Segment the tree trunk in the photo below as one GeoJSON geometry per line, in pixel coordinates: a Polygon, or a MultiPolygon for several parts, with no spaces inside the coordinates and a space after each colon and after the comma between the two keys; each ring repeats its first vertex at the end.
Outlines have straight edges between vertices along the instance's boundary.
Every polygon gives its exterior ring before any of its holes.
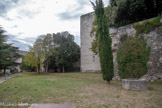
{"type": "Polygon", "coordinates": [[[38,70],[39,71],[37,66],[37,75],[38,74],[39,74],[38,70]]]}
{"type": "Polygon", "coordinates": [[[110,81],[107,81],[108,84],[110,84],[110,81]]]}
{"type": "Polygon", "coordinates": [[[48,73],[48,62],[45,68],[45,72],[48,73]]]}
{"type": "Polygon", "coordinates": [[[63,67],[63,74],[65,72],[64,68],[64,64],[63,67]]]}
{"type": "Polygon", "coordinates": [[[40,64],[38,64],[37,71],[38,74],[40,74],[40,64]]]}
{"type": "Polygon", "coordinates": [[[4,68],[4,75],[6,71],[6,68],[4,68]]]}
{"type": "Polygon", "coordinates": [[[38,54],[38,67],[37,71],[38,69],[37,73],[40,74],[40,58],[38,54]]]}

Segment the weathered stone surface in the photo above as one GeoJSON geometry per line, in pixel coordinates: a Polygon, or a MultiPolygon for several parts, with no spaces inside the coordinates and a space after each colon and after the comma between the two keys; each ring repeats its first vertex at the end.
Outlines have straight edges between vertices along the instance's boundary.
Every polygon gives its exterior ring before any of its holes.
{"type": "Polygon", "coordinates": [[[162,80],[162,74],[161,73],[157,73],[155,74],[147,74],[140,78],[141,79],[142,79],[153,82],[154,81],[161,82],[162,80]]]}
{"type": "Polygon", "coordinates": [[[101,70],[100,67],[99,59],[97,55],[96,55],[90,50],[91,46],[91,42],[93,41],[94,37],[91,37],[90,34],[92,27],[92,23],[94,20],[94,13],[89,13],[91,14],[82,15],[81,18],[81,25],[80,30],[81,28],[81,41],[82,39],[81,44],[81,72],[97,72],[101,70]]]}
{"type": "Polygon", "coordinates": [[[146,80],[138,79],[122,79],[122,88],[129,90],[146,90],[147,88],[147,81],[146,80]]]}
{"type": "MultiPolygon", "coordinates": [[[[90,34],[92,28],[92,24],[94,20],[94,13],[90,13],[81,16],[81,71],[84,72],[90,71],[95,72],[100,70],[100,68],[99,57],[93,54],[94,53],[90,50],[91,46],[91,42],[93,41],[94,37],[91,37],[90,34]]],[[[157,77],[157,75],[162,74],[162,27],[157,27],[157,28],[151,31],[150,33],[146,34],[140,34],[140,37],[146,40],[147,41],[147,45],[151,48],[150,54],[150,58],[148,62],[148,70],[147,74],[143,77],[142,78],[147,80],[150,81],[150,80],[157,81],[162,81],[162,79],[161,77],[157,77]]],[[[112,39],[113,58],[114,66],[114,80],[119,80],[118,70],[117,57],[117,52],[119,44],[123,42],[128,36],[134,37],[136,35],[136,31],[133,27],[132,24],[121,27],[117,28],[114,27],[110,28],[109,27],[109,32],[112,39]]],[[[139,22],[142,23],[143,21],[139,22]]]]}

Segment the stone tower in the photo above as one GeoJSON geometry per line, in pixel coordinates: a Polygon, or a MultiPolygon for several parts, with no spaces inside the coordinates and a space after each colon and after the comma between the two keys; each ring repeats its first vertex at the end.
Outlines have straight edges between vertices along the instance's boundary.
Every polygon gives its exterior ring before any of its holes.
{"type": "Polygon", "coordinates": [[[94,20],[94,13],[88,13],[90,14],[86,14],[81,16],[81,20],[80,20],[81,25],[80,29],[81,33],[80,36],[81,34],[81,72],[100,72],[100,65],[98,56],[93,53],[90,48],[91,48],[91,42],[92,42],[94,38],[95,37],[91,38],[93,37],[90,37],[90,33],[92,28],[92,24],[94,20]]]}

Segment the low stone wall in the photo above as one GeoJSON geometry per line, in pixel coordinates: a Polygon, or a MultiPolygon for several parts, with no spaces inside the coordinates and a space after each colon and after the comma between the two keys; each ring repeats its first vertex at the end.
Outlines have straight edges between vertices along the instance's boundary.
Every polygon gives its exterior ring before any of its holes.
{"type": "MultiPolygon", "coordinates": [[[[148,62],[148,71],[146,75],[141,78],[144,79],[151,81],[162,81],[162,27],[158,27],[150,32],[151,33],[145,34],[140,34],[140,37],[146,40],[147,41],[147,45],[151,48],[150,54],[150,58],[148,62]]],[[[133,27],[133,24],[132,24],[117,28],[110,28],[110,35],[112,39],[112,45],[114,60],[114,64],[115,74],[114,79],[119,79],[118,74],[117,57],[117,50],[120,43],[124,41],[123,40],[127,38],[127,36],[134,37],[136,35],[136,31],[133,27]]],[[[139,22],[142,23],[143,21],[139,22]]]]}
{"type": "Polygon", "coordinates": [[[122,88],[129,90],[147,90],[147,82],[148,81],[144,80],[139,79],[141,80],[137,79],[122,79],[122,88]]]}
{"type": "MultiPolygon", "coordinates": [[[[81,71],[84,72],[93,72],[100,71],[100,65],[98,56],[94,55],[94,53],[90,50],[91,46],[91,42],[93,41],[94,37],[91,37],[90,34],[92,28],[92,24],[94,20],[94,13],[90,13],[82,16],[81,17],[81,71]]],[[[144,76],[141,78],[144,79],[152,81],[162,81],[162,27],[158,27],[157,29],[151,30],[151,32],[147,34],[141,34],[140,37],[145,39],[147,42],[147,44],[150,48],[151,46],[150,58],[148,64],[148,73],[144,76]]],[[[117,28],[109,28],[109,32],[112,39],[112,46],[114,61],[113,59],[114,65],[114,80],[118,80],[120,79],[118,75],[117,55],[117,52],[119,44],[124,41],[127,37],[128,36],[134,37],[136,34],[136,30],[134,29],[132,24],[117,28]]],[[[142,23],[143,21],[139,22],[142,23]]]]}

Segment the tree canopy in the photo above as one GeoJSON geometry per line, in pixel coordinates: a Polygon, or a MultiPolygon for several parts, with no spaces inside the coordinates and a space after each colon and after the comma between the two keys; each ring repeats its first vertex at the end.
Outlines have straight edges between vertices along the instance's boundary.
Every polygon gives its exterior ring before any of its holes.
{"type": "Polygon", "coordinates": [[[50,68],[56,71],[58,70],[63,72],[68,68],[73,67],[73,64],[79,60],[80,56],[80,49],[78,45],[74,42],[74,36],[67,32],[61,32],[61,33],[42,35],[38,37],[32,48],[30,48],[30,52],[25,55],[24,61],[26,65],[35,67],[38,71],[39,70],[44,67],[44,71],[47,72],[50,68]]]}
{"type": "Polygon", "coordinates": [[[146,19],[150,18],[155,17],[161,14],[162,10],[162,0],[110,0],[110,5],[112,6],[108,6],[108,8],[112,8],[108,11],[107,10],[107,15],[110,22],[111,26],[121,26],[132,23],[140,21],[146,19]]]}
{"type": "Polygon", "coordinates": [[[21,57],[18,53],[18,49],[17,47],[13,47],[12,44],[10,44],[6,43],[7,34],[6,36],[5,33],[5,32],[1,26],[0,29],[0,69],[4,69],[4,73],[7,68],[12,68],[10,67],[18,65],[20,64],[16,62],[17,59],[21,57]]]}

